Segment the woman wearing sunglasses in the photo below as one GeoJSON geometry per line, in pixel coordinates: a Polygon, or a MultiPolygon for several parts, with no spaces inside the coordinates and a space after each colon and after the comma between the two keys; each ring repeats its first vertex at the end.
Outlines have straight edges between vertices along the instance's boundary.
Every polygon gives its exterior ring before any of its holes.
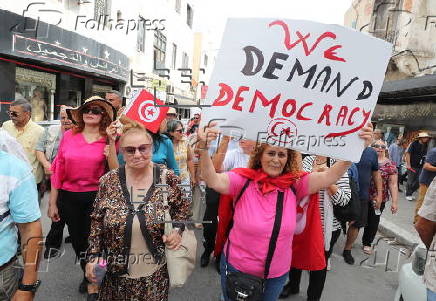
{"type": "MultiPolygon", "coordinates": [[[[209,187],[222,194],[231,195],[234,200],[233,226],[230,230],[221,258],[221,285],[225,301],[235,301],[241,292],[238,288],[241,283],[251,283],[248,287],[261,301],[273,301],[277,300],[285,284],[293,256],[292,246],[294,234],[298,229],[297,216],[301,216],[308,196],[317,193],[321,189],[334,185],[346,172],[352,162],[338,161],[332,167],[320,172],[314,172],[309,174],[302,172],[300,166],[301,154],[296,151],[280,147],[263,144],[259,145],[250,157],[249,168],[238,168],[225,173],[217,173],[208,152],[207,147],[211,140],[217,139],[219,132],[217,124],[212,122],[208,128],[200,129],[200,158],[201,173],[209,187]],[[254,276],[257,282],[250,281],[254,276]]],[[[365,141],[365,145],[369,145],[372,137],[372,126],[369,122],[358,135],[365,141]]],[[[308,258],[311,250],[307,248],[305,253],[308,258]]],[[[324,259],[322,256],[318,265],[323,265],[324,259]]],[[[318,202],[315,196],[314,202],[318,202]]]]}
{"type": "MultiPolygon", "coordinates": [[[[385,204],[392,198],[391,209],[392,214],[396,213],[398,209],[398,192],[397,179],[398,175],[395,163],[386,157],[386,151],[387,147],[385,142],[381,140],[376,140],[371,146],[376,150],[378,157],[379,170],[382,178],[382,200],[381,204],[376,204],[376,201],[370,202],[369,205],[367,226],[365,226],[362,239],[363,245],[363,252],[369,255],[373,252],[371,246],[377,232],[381,214],[385,208],[385,204]]],[[[370,200],[376,200],[377,190],[374,181],[371,179],[370,188],[370,200]]]]}
{"type": "MultiPolygon", "coordinates": [[[[83,105],[75,109],[67,110],[68,117],[74,124],[73,128],[65,132],[59,146],[57,155],[52,165],[52,174],[51,178],[52,188],[50,195],[48,215],[55,222],[59,221],[61,216],[66,223],[72,240],[72,245],[77,257],[80,261],[83,272],[85,268],[84,255],[88,247],[88,239],[90,228],[90,216],[99,185],[99,180],[106,170],[106,158],[104,154],[104,150],[106,143],[106,130],[114,119],[117,113],[111,104],[97,95],[86,100],[83,105]]],[[[88,292],[88,300],[95,300],[97,290],[97,286],[88,284],[85,277],[79,287],[79,291],[83,293],[88,292]]]]}
{"type": "Polygon", "coordinates": [[[107,270],[99,291],[98,300],[105,301],[115,300],[164,301],[168,300],[169,279],[165,259],[165,246],[171,249],[179,248],[181,241],[181,233],[184,229],[184,224],[173,223],[174,230],[168,237],[164,235],[163,198],[164,191],[168,191],[167,198],[171,217],[173,221],[187,221],[189,213],[189,203],[186,199],[181,197],[180,180],[171,169],[157,168],[161,165],[152,163],[153,147],[153,140],[149,133],[137,123],[125,126],[120,141],[120,149],[126,164],[109,172],[101,178],[100,187],[91,218],[91,231],[89,239],[90,246],[88,251],[89,261],[86,267],[86,275],[91,282],[97,282],[94,268],[102,256],[107,262],[107,270]],[[164,183],[164,178],[167,188],[155,184],[164,183]]]}
{"type": "Polygon", "coordinates": [[[184,131],[182,122],[178,120],[170,120],[167,124],[167,135],[172,141],[174,149],[174,153],[177,164],[179,168],[179,174],[182,184],[195,186],[196,182],[195,175],[195,171],[193,161],[193,156],[192,151],[184,134],[183,133],[184,131]]]}

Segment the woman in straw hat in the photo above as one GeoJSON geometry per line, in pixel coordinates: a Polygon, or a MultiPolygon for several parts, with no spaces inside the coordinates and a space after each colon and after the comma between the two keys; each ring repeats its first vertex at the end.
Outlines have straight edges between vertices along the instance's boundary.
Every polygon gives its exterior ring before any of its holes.
{"type": "MultiPolygon", "coordinates": [[[[99,185],[99,180],[106,170],[106,159],[104,153],[107,137],[106,130],[112,123],[116,114],[114,107],[107,101],[97,96],[88,99],[78,108],[67,110],[68,117],[74,124],[73,128],[65,132],[59,146],[58,153],[52,165],[52,174],[51,178],[52,188],[50,196],[48,213],[53,222],[59,221],[61,216],[66,222],[72,241],[72,245],[77,257],[80,258],[80,262],[83,272],[85,268],[85,253],[88,247],[88,238],[90,230],[90,216],[99,185]]],[[[87,283],[85,276],[78,290],[83,293],[88,290],[88,301],[96,298],[97,287],[87,283]]]]}

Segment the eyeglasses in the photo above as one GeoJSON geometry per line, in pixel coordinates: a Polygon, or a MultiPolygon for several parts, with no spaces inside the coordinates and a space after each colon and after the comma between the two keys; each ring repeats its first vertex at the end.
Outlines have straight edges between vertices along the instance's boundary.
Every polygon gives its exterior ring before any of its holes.
{"type": "Polygon", "coordinates": [[[8,109],[7,114],[11,117],[18,117],[20,114],[19,113],[14,111],[9,111],[8,109]]]}
{"type": "Polygon", "coordinates": [[[183,129],[179,129],[175,130],[176,131],[174,132],[183,133],[184,129],[182,128],[183,129]]]}
{"type": "Polygon", "coordinates": [[[373,144],[372,146],[373,148],[377,148],[386,149],[386,146],[385,145],[373,144]]]}
{"type": "Polygon", "coordinates": [[[99,107],[87,107],[82,110],[82,112],[85,114],[89,114],[98,115],[103,114],[104,111],[99,107]]]}
{"type": "Polygon", "coordinates": [[[143,144],[137,147],[131,146],[122,147],[122,149],[126,154],[130,155],[134,155],[136,152],[136,150],[138,150],[140,154],[144,155],[150,153],[152,149],[152,144],[143,144]]]}

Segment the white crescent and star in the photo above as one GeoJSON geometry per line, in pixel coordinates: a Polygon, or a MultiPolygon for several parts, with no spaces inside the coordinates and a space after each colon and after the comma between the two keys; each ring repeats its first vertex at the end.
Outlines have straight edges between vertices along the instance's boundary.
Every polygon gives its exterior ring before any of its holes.
{"type": "Polygon", "coordinates": [[[142,102],[138,109],[138,114],[141,120],[142,120],[148,123],[152,122],[158,119],[158,118],[160,114],[160,110],[159,108],[154,106],[154,101],[150,100],[148,100],[142,102]]]}

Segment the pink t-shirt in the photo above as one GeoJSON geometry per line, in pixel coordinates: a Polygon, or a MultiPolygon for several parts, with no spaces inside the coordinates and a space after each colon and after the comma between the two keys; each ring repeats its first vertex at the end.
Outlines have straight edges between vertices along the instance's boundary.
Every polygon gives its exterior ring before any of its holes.
{"type": "MultiPolygon", "coordinates": [[[[252,180],[236,205],[234,216],[234,224],[229,236],[230,242],[230,258],[228,258],[230,264],[240,271],[260,277],[264,277],[264,270],[268,249],[270,239],[274,223],[276,211],[277,190],[263,195],[252,180]]],[[[275,250],[271,264],[268,278],[274,278],[282,276],[289,271],[292,257],[292,243],[294,232],[296,225],[296,198],[291,188],[284,190],[283,211],[282,222],[275,250]]],[[[236,197],[239,193],[246,181],[245,178],[233,172],[228,172],[230,183],[230,190],[229,194],[236,197]]],[[[306,175],[294,184],[297,195],[297,201],[308,195],[308,175],[306,175]]],[[[227,242],[223,249],[227,254],[227,242]]]]}
{"type": "Polygon", "coordinates": [[[80,192],[97,191],[99,187],[99,179],[105,172],[105,162],[106,158],[104,154],[104,150],[106,143],[105,137],[89,144],[85,139],[82,133],[73,134],[71,130],[67,130],[60,143],[58,152],[52,165],[52,169],[53,173],[51,177],[51,183],[55,188],[75,192],[80,192]]]}

